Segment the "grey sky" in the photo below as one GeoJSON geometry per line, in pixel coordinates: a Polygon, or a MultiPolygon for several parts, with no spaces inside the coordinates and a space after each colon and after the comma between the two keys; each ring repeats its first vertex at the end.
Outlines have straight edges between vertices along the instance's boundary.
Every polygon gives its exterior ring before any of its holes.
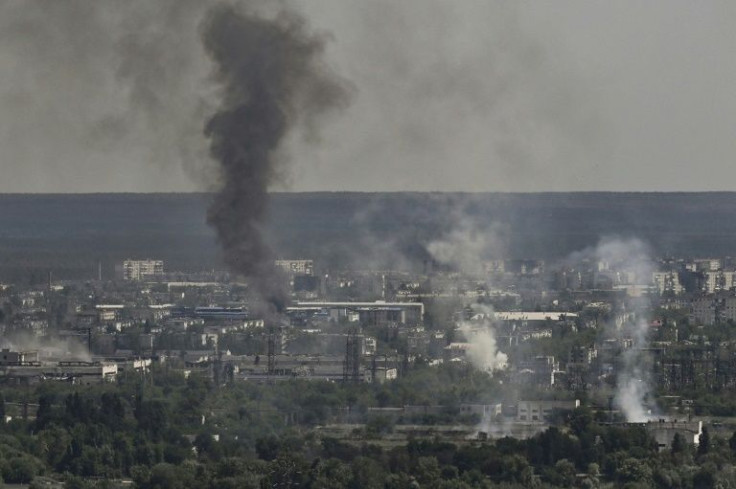
{"type": "MultiPolygon", "coordinates": [[[[286,149],[292,160],[286,190],[392,190],[534,191],[553,190],[734,190],[736,145],[736,6],[731,2],[696,2],[679,0],[512,2],[430,0],[312,0],[294,3],[317,29],[333,34],[327,52],[328,63],[356,87],[351,106],[327,119],[317,143],[294,134],[286,149]]],[[[195,0],[120,1],[0,1],[0,192],[56,192],[169,191],[207,189],[214,181],[200,130],[218,99],[208,75],[211,68],[200,45],[197,26],[205,5],[195,0]]]]}

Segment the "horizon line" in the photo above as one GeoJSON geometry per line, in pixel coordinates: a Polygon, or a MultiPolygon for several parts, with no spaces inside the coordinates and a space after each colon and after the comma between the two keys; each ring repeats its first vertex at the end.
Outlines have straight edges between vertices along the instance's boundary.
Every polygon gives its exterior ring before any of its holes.
{"type": "MultiPolygon", "coordinates": [[[[736,194],[736,190],[556,190],[534,191],[471,191],[449,190],[445,191],[437,190],[372,190],[368,191],[350,190],[321,190],[299,191],[282,191],[274,190],[267,193],[274,195],[335,194],[352,194],[359,195],[382,194],[390,195],[407,194],[475,195],[508,195],[591,194],[736,194]]],[[[116,195],[120,196],[131,195],[150,195],[154,196],[173,195],[214,195],[218,191],[169,191],[153,192],[143,191],[139,192],[131,191],[67,192],[0,192],[0,196],[77,196],[116,195]]]]}

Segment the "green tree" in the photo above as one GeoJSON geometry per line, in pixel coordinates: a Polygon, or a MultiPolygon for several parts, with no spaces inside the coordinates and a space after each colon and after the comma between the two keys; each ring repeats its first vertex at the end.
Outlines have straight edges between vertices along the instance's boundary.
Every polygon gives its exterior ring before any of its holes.
{"type": "Polygon", "coordinates": [[[134,413],[139,427],[143,431],[148,433],[156,440],[160,439],[167,427],[170,416],[167,409],[167,405],[164,401],[156,400],[145,401],[139,400],[134,413]]]}
{"type": "Polygon", "coordinates": [[[415,476],[422,487],[432,487],[438,483],[441,476],[441,470],[437,458],[432,456],[433,457],[419,457],[416,463],[416,467],[414,471],[415,476]]]}
{"type": "Polygon", "coordinates": [[[280,488],[303,487],[307,479],[309,469],[308,465],[301,456],[287,453],[281,455],[277,458],[269,463],[269,472],[265,481],[266,487],[280,488]]]}
{"type": "Polygon", "coordinates": [[[213,460],[219,460],[222,455],[222,449],[220,443],[216,441],[211,433],[204,432],[197,435],[194,441],[194,446],[196,447],[198,455],[207,457],[213,460]]]}
{"type": "Polygon", "coordinates": [[[675,468],[660,467],[653,473],[653,480],[655,487],[662,489],[674,489],[682,487],[682,478],[675,468]]]}
{"type": "Polygon", "coordinates": [[[712,489],[716,487],[716,482],[715,471],[713,467],[702,467],[693,477],[693,489],[712,489]]]}
{"type": "Polygon", "coordinates": [[[52,425],[47,428],[39,432],[37,436],[37,442],[39,446],[39,451],[38,455],[44,458],[49,466],[53,468],[59,467],[69,448],[71,441],[71,437],[67,430],[56,425],[52,425]]]}
{"type": "Polygon", "coordinates": [[[699,456],[707,454],[709,452],[711,443],[709,431],[706,427],[702,427],[702,432],[699,438],[699,442],[697,452],[699,456]]]}
{"type": "Polygon", "coordinates": [[[686,448],[686,443],[684,437],[679,433],[675,433],[672,443],[671,448],[671,454],[678,454],[684,452],[686,448]]]}
{"type": "Polygon", "coordinates": [[[554,471],[555,477],[552,482],[556,485],[563,487],[572,487],[575,482],[576,469],[574,464],[570,461],[566,459],[561,459],[556,462],[554,466],[554,471]]]}
{"type": "Polygon", "coordinates": [[[260,438],[256,441],[255,448],[259,458],[263,460],[270,461],[276,459],[279,454],[281,448],[281,444],[278,437],[271,435],[266,437],[260,438]]]}
{"type": "Polygon", "coordinates": [[[385,489],[419,489],[420,487],[419,483],[411,476],[404,472],[398,472],[400,473],[391,474],[386,480],[385,485],[385,489]]]}
{"type": "Polygon", "coordinates": [[[382,489],[385,481],[384,469],[375,461],[369,458],[360,456],[351,463],[353,476],[350,486],[351,489],[382,489]]]}
{"type": "Polygon", "coordinates": [[[151,469],[150,476],[148,483],[142,486],[142,489],[188,489],[196,486],[193,485],[193,478],[189,472],[182,466],[178,467],[170,464],[161,463],[156,465],[151,469]]]}
{"type": "Polygon", "coordinates": [[[310,475],[311,479],[309,487],[312,489],[343,489],[348,488],[353,476],[350,467],[338,460],[333,459],[322,463],[318,463],[313,469],[310,475]]]}
{"type": "Polygon", "coordinates": [[[43,469],[43,464],[37,459],[28,455],[21,455],[9,459],[3,471],[3,479],[7,482],[18,484],[27,484],[31,482],[34,477],[42,473],[43,469]]]}
{"type": "Polygon", "coordinates": [[[616,478],[621,482],[626,483],[633,482],[647,484],[651,482],[652,476],[652,471],[646,461],[631,457],[623,460],[620,466],[616,472],[616,478]]]}

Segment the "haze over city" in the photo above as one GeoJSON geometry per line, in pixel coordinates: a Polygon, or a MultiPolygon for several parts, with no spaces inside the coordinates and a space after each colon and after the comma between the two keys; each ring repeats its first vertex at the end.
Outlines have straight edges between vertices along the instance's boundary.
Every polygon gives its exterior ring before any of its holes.
{"type": "Polygon", "coordinates": [[[210,489],[284,487],[311,489],[710,489],[735,487],[736,464],[736,193],[733,189],[736,121],[736,8],[727,2],[561,0],[556,2],[399,0],[0,0],[0,486],[57,489],[210,489]]]}

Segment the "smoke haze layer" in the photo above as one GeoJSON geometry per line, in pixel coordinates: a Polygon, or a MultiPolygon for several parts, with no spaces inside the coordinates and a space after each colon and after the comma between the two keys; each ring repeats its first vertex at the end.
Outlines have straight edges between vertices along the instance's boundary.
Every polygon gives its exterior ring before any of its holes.
{"type": "Polygon", "coordinates": [[[326,38],[310,32],[304,19],[292,11],[281,10],[272,17],[266,17],[249,6],[240,8],[229,5],[218,5],[211,9],[202,25],[202,39],[207,52],[215,64],[214,76],[220,87],[220,106],[206,124],[205,134],[209,141],[211,157],[219,164],[219,188],[208,211],[208,221],[216,230],[227,264],[236,272],[249,278],[261,297],[278,309],[284,305],[285,295],[273,268],[271,252],[263,237],[263,225],[266,218],[269,188],[281,179],[283,166],[287,159],[280,149],[286,135],[297,129],[312,138],[319,118],[331,109],[339,107],[347,101],[348,90],[345,83],[333,74],[321,60],[326,38]]]}
{"type": "MultiPolygon", "coordinates": [[[[295,1],[313,26],[334,33],[338,41],[328,45],[327,58],[361,90],[346,119],[351,122],[322,128],[327,144],[315,149],[293,141],[298,157],[294,190],[490,191],[645,190],[730,189],[734,177],[732,128],[736,123],[736,94],[728,82],[736,77],[736,63],[730,62],[736,43],[736,9],[731,2],[668,0],[608,2],[562,0],[555,2],[409,0],[354,2],[341,0],[295,1]]],[[[189,179],[178,163],[200,174],[198,166],[208,163],[201,128],[202,114],[210,113],[209,59],[204,54],[196,27],[213,0],[8,0],[0,2],[0,140],[3,170],[0,192],[146,192],[202,190],[201,179],[189,179]]]]}

